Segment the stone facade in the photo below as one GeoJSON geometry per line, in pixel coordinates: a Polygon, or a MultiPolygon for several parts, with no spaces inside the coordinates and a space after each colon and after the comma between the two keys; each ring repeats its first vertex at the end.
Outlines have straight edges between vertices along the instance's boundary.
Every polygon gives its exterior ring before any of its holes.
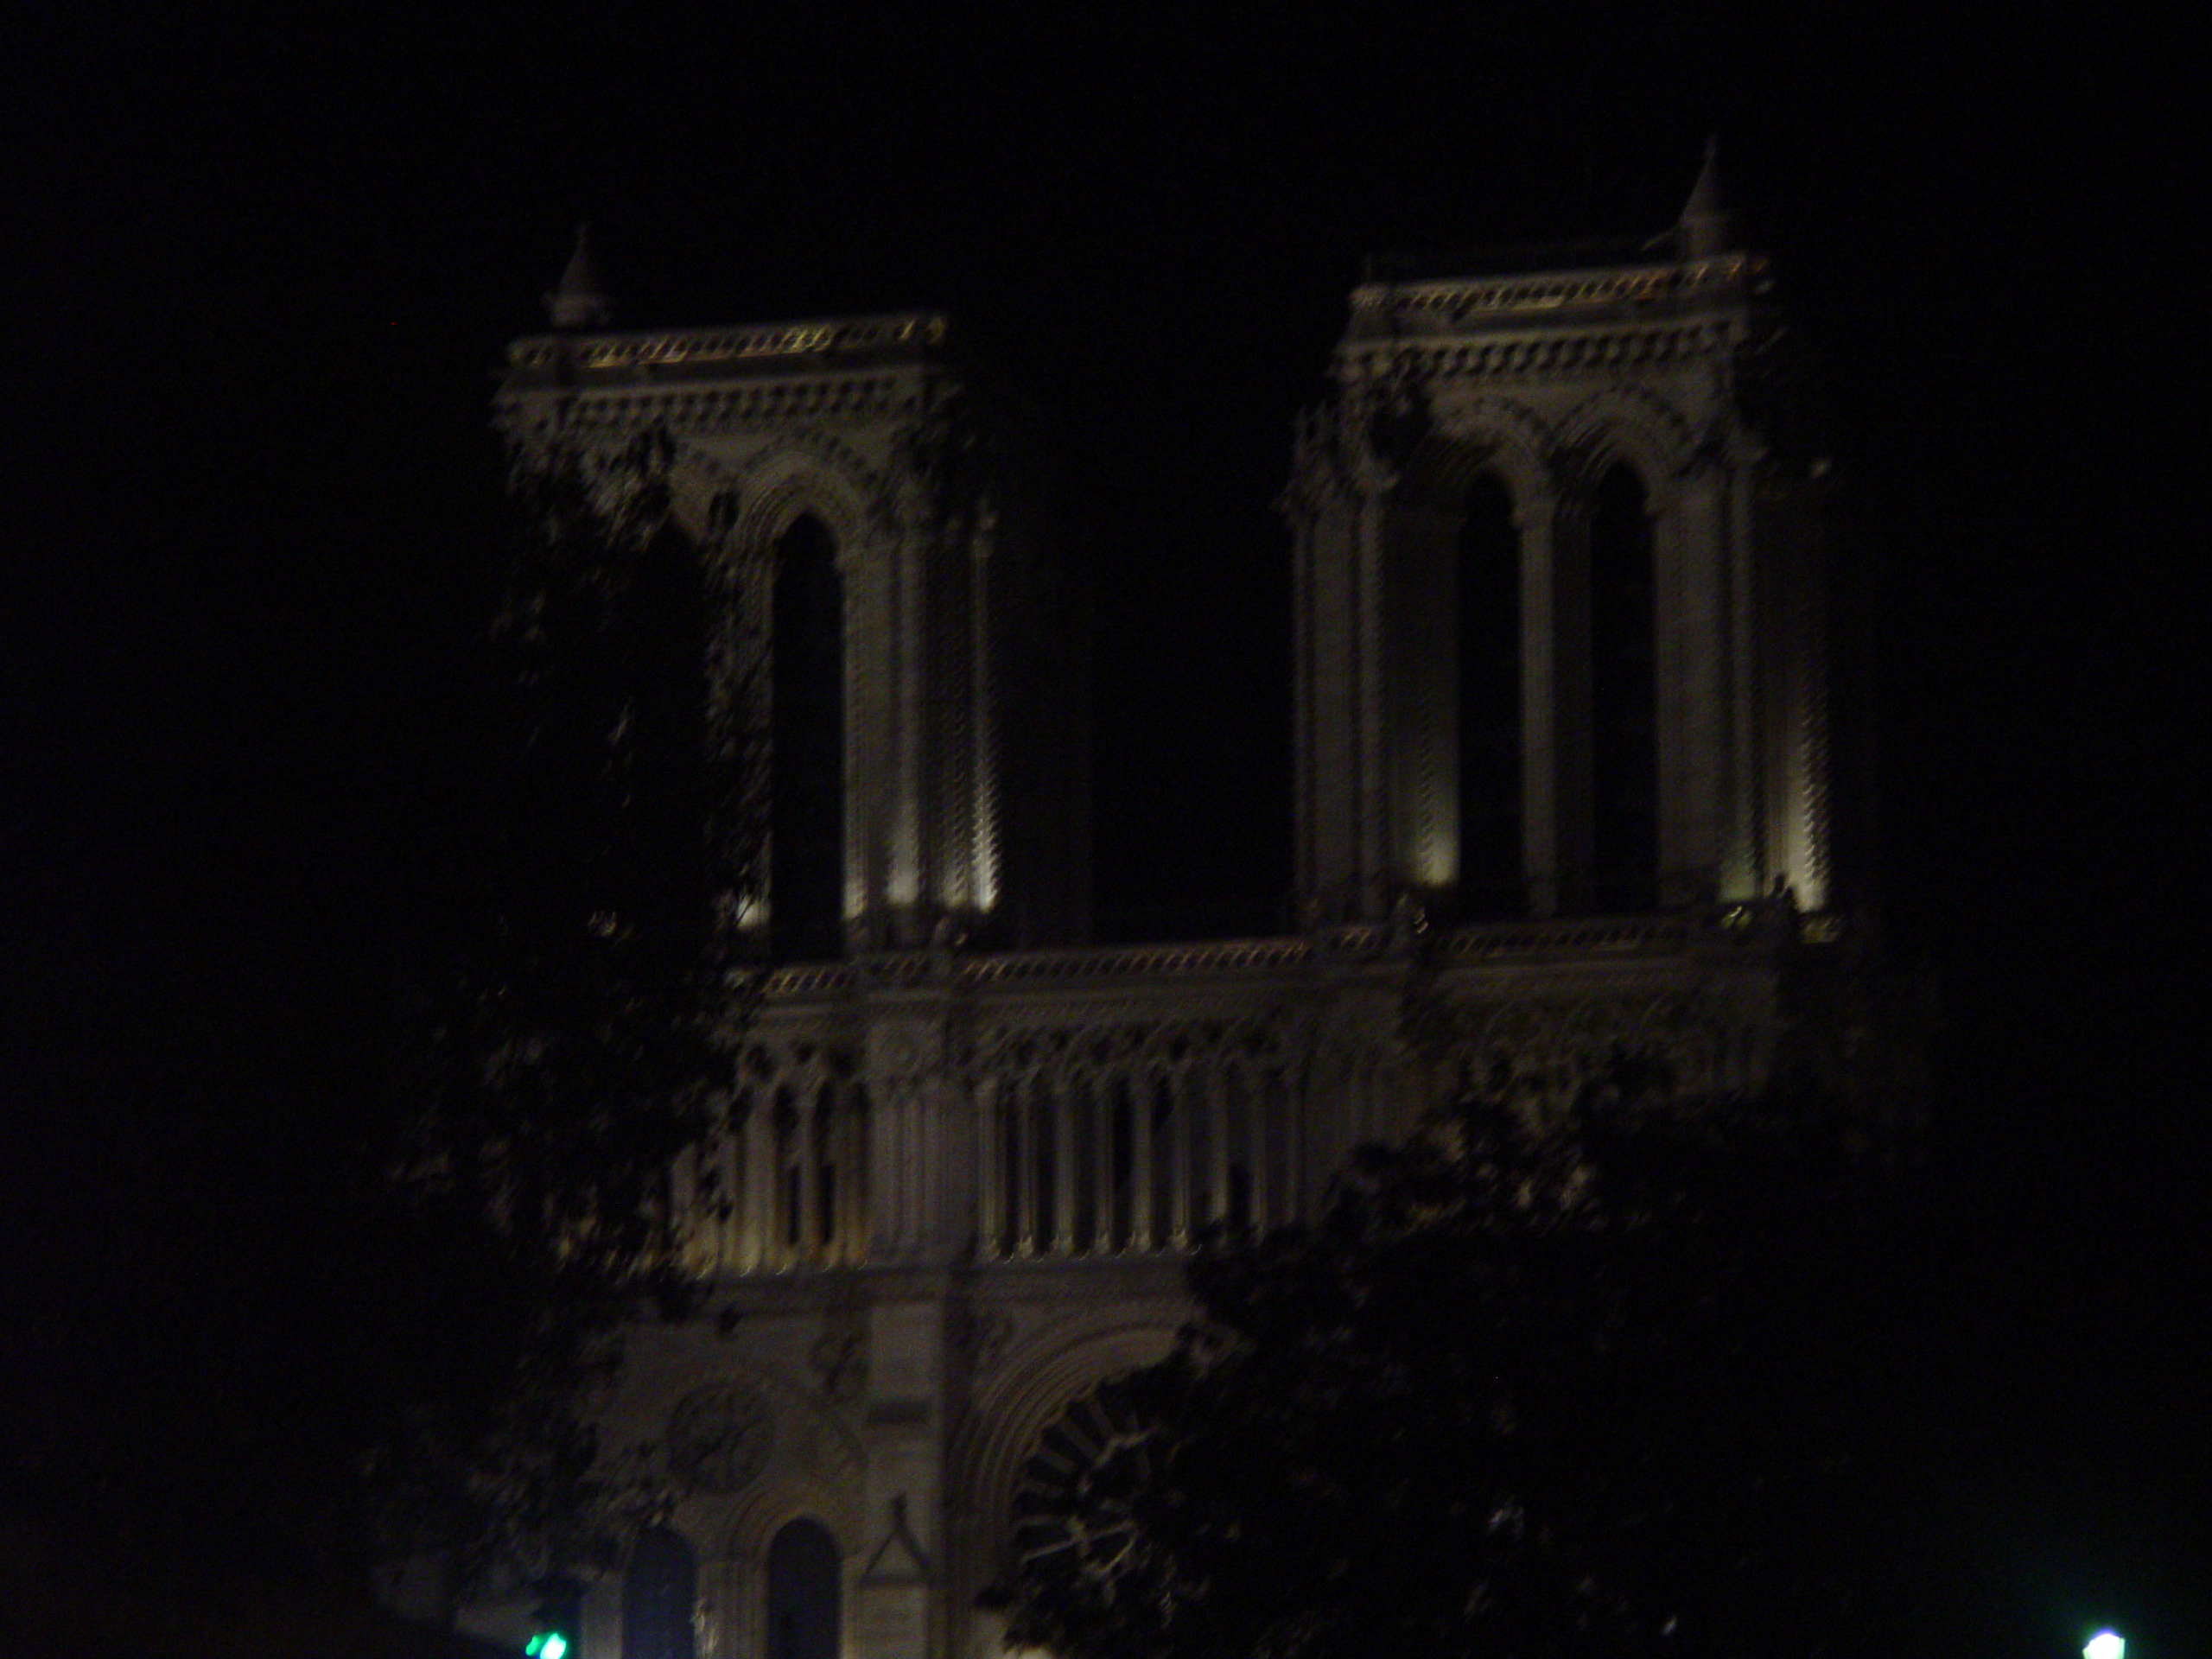
{"type": "MultiPolygon", "coordinates": [[[[1842,934],[1830,851],[1815,485],[1780,474],[1737,392],[1740,365],[1771,326],[1764,264],[1731,245],[1707,176],[1671,238],[1616,264],[1368,283],[1355,292],[1328,401],[1301,423],[1286,511],[1295,556],[1298,932],[1282,938],[1104,949],[1084,944],[1081,769],[1071,684],[1045,649],[1063,595],[981,391],[929,315],[659,334],[557,334],[514,346],[500,416],[518,442],[606,445],[653,427],[677,442],[677,510],[721,602],[709,659],[723,734],[775,730],[761,673],[784,538],[811,514],[833,543],[842,608],[842,952],[777,966],[735,1045],[726,1141],[674,1178],[685,1249],[739,1316],[734,1325],[641,1332],[610,1427],[614,1439],[652,1441],[677,1488],[674,1580],[594,1586],[584,1623],[588,1659],[996,1659],[1000,1628],[980,1599],[1014,1567],[1024,1465],[1111,1430],[1110,1412],[1081,1404],[1105,1378],[1163,1353],[1186,1313],[1179,1264],[1196,1233],[1220,1219],[1262,1226],[1312,1212],[1350,1146],[1392,1135],[1478,1071],[1564,1090],[1620,1048],[1662,1053],[1688,1086],[1746,1086],[1773,1063],[1789,974],[1842,934]],[[833,1543],[831,1583],[798,1590],[795,1527],[833,1543]],[[1475,898],[1460,855],[1481,814],[1500,880],[1475,898]],[[1639,904],[1607,906],[1606,856],[1638,860],[1639,904]],[[1486,588],[1478,509],[1496,518],[1508,565],[1486,588]],[[1478,588],[1510,613],[1485,623],[1478,588]]],[[[739,901],[736,925],[766,939],[773,880],[739,901]]]]}

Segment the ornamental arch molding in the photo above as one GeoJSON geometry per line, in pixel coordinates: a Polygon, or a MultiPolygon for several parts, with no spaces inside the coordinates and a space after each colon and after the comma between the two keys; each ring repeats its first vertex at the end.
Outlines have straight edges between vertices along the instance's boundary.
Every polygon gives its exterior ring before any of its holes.
{"type": "Polygon", "coordinates": [[[1669,505],[1679,478],[1690,467],[1697,451],[1696,433],[1688,420],[1669,402],[1645,388],[1616,385],[1594,394],[1573,408],[1559,423],[1555,457],[1563,494],[1586,501],[1612,463],[1625,462],[1637,475],[1651,512],[1656,515],[1669,505]]]}
{"type": "Polygon", "coordinates": [[[782,1529],[795,1520],[810,1520],[824,1527],[837,1546],[842,1560],[849,1565],[855,1561],[863,1518],[851,1506],[861,1486],[857,1469],[849,1473],[803,1468],[786,1471],[749,1492],[715,1518],[719,1523],[710,1534],[721,1557],[742,1571],[756,1574],[764,1570],[769,1548],[782,1529]]]}
{"type": "Polygon", "coordinates": [[[852,448],[828,432],[809,429],[779,436],[749,459],[735,478],[736,505],[729,546],[738,560],[765,559],[778,538],[802,516],[812,512],[831,533],[841,574],[848,573],[857,553],[877,537],[888,532],[896,520],[892,491],[881,474],[852,448]]]}
{"type": "Polygon", "coordinates": [[[1021,1469],[1047,1428],[1077,1399],[1109,1379],[1162,1360],[1172,1350],[1179,1325],[1166,1319],[1123,1319],[1071,1334],[1065,1325],[1055,1326],[1009,1354],[1001,1365],[998,1380],[981,1394],[955,1442],[950,1464],[951,1480],[971,1523],[957,1565],[970,1594],[1004,1573],[1009,1567],[1011,1510],[1021,1469]]]}
{"type": "Polygon", "coordinates": [[[1476,480],[1486,472],[1494,474],[1507,487],[1518,516],[1553,490],[1548,457],[1559,448],[1559,436],[1527,406],[1491,394],[1458,398],[1447,395],[1438,400],[1439,429],[1424,440],[1409,461],[1399,487],[1401,498],[1419,505],[1456,511],[1476,480]]]}
{"type": "Polygon", "coordinates": [[[734,1502],[695,1502],[677,1506],[674,1528],[692,1541],[699,1559],[698,1600],[695,1611],[701,1659],[726,1659],[766,1652],[767,1613],[766,1592],[770,1545],[783,1528],[798,1520],[810,1521],[825,1529],[839,1553],[842,1598],[849,1596],[862,1520],[851,1506],[861,1486],[857,1471],[831,1478],[818,1471],[802,1470],[776,1475],[734,1502]]]}

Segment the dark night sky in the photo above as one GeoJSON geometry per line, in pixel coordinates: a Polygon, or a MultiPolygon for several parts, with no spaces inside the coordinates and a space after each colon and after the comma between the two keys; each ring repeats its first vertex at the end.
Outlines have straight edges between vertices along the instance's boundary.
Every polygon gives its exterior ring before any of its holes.
{"type": "MultiPolygon", "coordinates": [[[[1929,1360],[1962,1450],[1942,1485],[1961,1608],[1996,1653],[2070,1653],[2076,1617],[2133,1618],[2145,1659],[2209,1638],[2208,1274],[2197,930],[2202,836],[2179,807],[2197,770],[2192,594],[2180,588],[2182,466],[2205,435],[2177,384],[2205,235],[2189,188],[2196,102],[2179,45],[2127,16],[2008,12],[2002,34],[1935,8],[1877,29],[1859,7],[1746,20],[1710,8],[1311,12],[1257,26],[1071,20],[942,30],[816,4],[706,26],[598,14],[420,26],[385,7],[251,29],[179,17],[13,42],[0,227],[0,411],[13,521],[1,572],[9,893],[1,918],[12,1192],[0,1193],[0,1234],[29,1262],[78,1253],[162,1170],[344,1106],[369,1070],[392,983],[435,903],[463,787],[460,664],[475,626],[477,531],[498,469],[486,422],[491,371],[589,218],[624,325],[702,323],[919,306],[946,308],[1050,410],[1098,569],[1102,903],[1131,919],[1165,910],[1264,918],[1287,876],[1287,544],[1268,509],[1363,253],[1660,229],[1716,130],[1732,196],[1833,364],[1847,475],[1881,560],[1891,921],[1942,973],[1949,1096],[1937,1137],[1958,1247],[1929,1270],[1949,1325],[1929,1360]]],[[[9,1262],[17,1319],[49,1319],[62,1296],[9,1262]]],[[[246,1173],[214,1205],[262,1202],[246,1173]]]]}

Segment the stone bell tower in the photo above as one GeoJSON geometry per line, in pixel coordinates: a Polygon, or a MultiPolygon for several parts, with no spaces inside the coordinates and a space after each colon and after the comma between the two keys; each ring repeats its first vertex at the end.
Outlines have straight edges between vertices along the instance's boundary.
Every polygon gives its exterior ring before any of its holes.
{"type": "Polygon", "coordinates": [[[1295,538],[1297,887],[1313,918],[1376,920],[1408,900],[1448,919],[1647,912],[1759,897],[1783,883],[1808,910],[1832,902],[1818,461],[1785,467],[1759,397],[1778,333],[1768,264],[1733,236],[1711,152],[1674,231],[1648,242],[1377,270],[1354,292],[1326,402],[1305,419],[1284,509],[1295,538]]]}
{"type": "Polygon", "coordinates": [[[1624,1051],[1657,1056],[1686,1091],[1751,1090],[1774,1065],[1786,995],[1851,944],[1832,889],[1819,464],[1775,411],[1779,340],[1764,262],[1736,246],[1709,163],[1676,227],[1655,242],[1379,273],[1356,290],[1325,404],[1303,422],[1285,506],[1294,543],[1297,875],[1305,925],[1279,937],[1085,944],[1081,627],[1044,542],[1020,423],[931,314],[619,334],[583,257],[549,299],[556,329],[512,346],[499,419],[524,454],[610,457],[646,436],[670,456],[671,525],[706,588],[709,740],[767,791],[766,872],[733,896],[731,924],[773,963],[732,1044],[722,1132],[671,1171],[671,1236],[731,1322],[639,1329],[606,1417],[607,1443],[649,1457],[669,1509],[586,1596],[582,1659],[1011,1659],[995,1599],[1029,1559],[1082,1543],[1065,1524],[1067,1483],[1116,1427],[1113,1378],[1166,1352],[1189,1313],[1184,1262],[1210,1226],[1266,1228],[1315,1216],[1352,1146],[1395,1135],[1472,1076],[1510,1071],[1534,1092],[1573,1090],[1624,1051]]]}
{"type": "Polygon", "coordinates": [[[767,848],[756,880],[733,897],[731,922],[756,954],[781,961],[818,961],[956,937],[1008,944],[1074,943],[1087,929],[1087,824],[1080,640],[1061,574],[1042,557],[1036,474],[1012,400],[964,361],[942,315],[906,314],[666,332],[601,333],[611,313],[582,245],[547,305],[557,331],[515,342],[497,402],[500,427],[526,453],[607,456],[645,434],[670,441],[673,526],[695,556],[707,593],[709,739],[764,798],[767,848]]]}

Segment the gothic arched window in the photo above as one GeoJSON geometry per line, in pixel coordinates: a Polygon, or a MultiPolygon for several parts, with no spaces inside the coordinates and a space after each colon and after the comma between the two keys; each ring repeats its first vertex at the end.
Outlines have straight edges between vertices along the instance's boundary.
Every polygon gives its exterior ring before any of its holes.
{"type": "Polygon", "coordinates": [[[802,1119],[791,1087],[787,1084],[777,1090],[772,1122],[776,1188],[774,1234],[780,1249],[789,1256],[796,1257],[802,1245],[804,1199],[804,1167],[802,1154],[802,1119]]]}
{"type": "Polygon", "coordinates": [[[839,1659],[841,1630],[840,1595],[841,1556],[834,1537],[821,1522],[804,1517],[788,1522],[772,1539],[767,1556],[766,1659],[839,1659]]]}
{"type": "Polygon", "coordinates": [[[623,1577],[621,1611],[623,1659],[694,1659],[694,1612],[696,1592],[696,1566],[693,1550],[679,1535],[663,1527],[647,1530],[639,1540],[623,1577]]]}
{"type": "Polygon", "coordinates": [[[777,543],[772,609],[770,929],[772,950],[779,959],[816,959],[839,955],[842,939],[844,868],[844,626],[842,596],[832,536],[818,518],[808,514],[795,521],[777,543]]]}
{"type": "Polygon", "coordinates": [[[1658,854],[1653,538],[1644,487],[1626,463],[1615,463],[1598,483],[1590,524],[1590,571],[1592,899],[1603,911],[1645,911],[1656,907],[1658,854]]]}
{"type": "Polygon", "coordinates": [[[812,1159],[816,1178],[814,1236],[807,1243],[825,1259],[837,1234],[839,1189],[836,1092],[833,1084],[823,1083],[817,1090],[810,1123],[813,1137],[812,1159]]]}
{"type": "Polygon", "coordinates": [[[1508,493],[1494,475],[1485,474],[1474,482],[1467,496],[1457,548],[1459,723],[1458,735],[1459,875],[1461,902],[1472,917],[1518,915],[1526,907],[1522,874],[1522,638],[1520,539],[1508,493]]]}

